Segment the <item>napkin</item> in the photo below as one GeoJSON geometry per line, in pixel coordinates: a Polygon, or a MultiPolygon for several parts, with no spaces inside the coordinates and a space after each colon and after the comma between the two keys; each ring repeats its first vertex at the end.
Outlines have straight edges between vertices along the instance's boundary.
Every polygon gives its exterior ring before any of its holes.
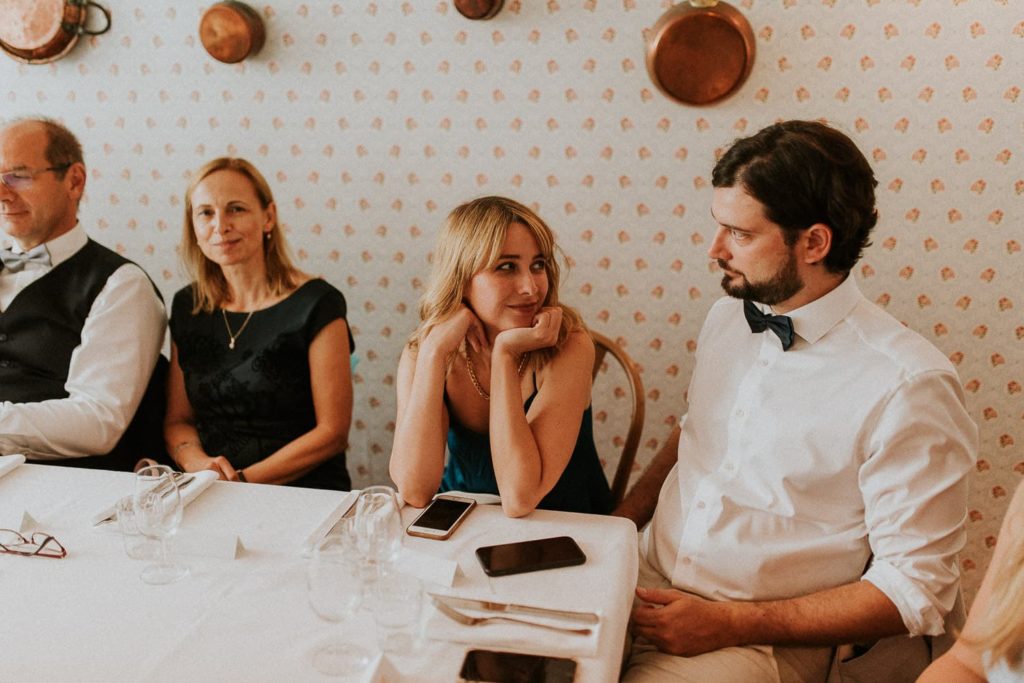
{"type": "Polygon", "coordinates": [[[347,515],[354,514],[354,506],[358,495],[358,491],[350,491],[345,493],[338,505],[303,542],[302,547],[303,556],[307,557],[311,555],[313,549],[318,542],[329,534],[332,528],[343,518],[347,515]]]}
{"type": "MultiPolygon", "coordinates": [[[[425,630],[427,637],[433,640],[464,643],[476,646],[497,647],[539,654],[550,655],[589,657],[596,655],[602,622],[592,625],[590,635],[562,633],[543,628],[506,622],[498,622],[468,626],[456,622],[440,612],[431,603],[425,630]]],[[[459,606],[456,610],[473,617],[506,616],[562,627],[579,628],[585,626],[572,621],[535,615],[505,614],[459,606]]]]}
{"type": "MultiPolygon", "coordinates": [[[[194,500],[214,482],[218,479],[218,473],[210,470],[199,471],[191,474],[196,479],[181,491],[182,506],[185,507],[194,500]]],[[[113,504],[93,516],[91,522],[94,526],[99,524],[110,517],[116,515],[116,509],[113,504]]]]}
{"type": "Polygon", "coordinates": [[[27,460],[23,454],[10,454],[12,455],[0,456],[0,477],[12,471],[20,465],[24,463],[27,460]]]}
{"type": "Polygon", "coordinates": [[[478,493],[453,490],[447,491],[443,495],[449,495],[472,499],[481,505],[501,505],[501,499],[499,495],[487,493],[478,493]]]}
{"type": "Polygon", "coordinates": [[[424,581],[449,587],[453,585],[459,566],[456,560],[441,557],[422,552],[403,546],[397,562],[397,567],[400,571],[414,576],[424,581]]]}

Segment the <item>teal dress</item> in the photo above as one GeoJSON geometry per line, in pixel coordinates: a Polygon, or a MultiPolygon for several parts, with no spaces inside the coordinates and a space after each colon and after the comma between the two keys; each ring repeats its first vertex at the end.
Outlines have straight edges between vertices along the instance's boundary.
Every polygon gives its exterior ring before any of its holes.
{"type": "MultiPolygon", "coordinates": [[[[538,505],[539,509],[601,514],[609,514],[613,506],[612,496],[594,445],[591,409],[589,405],[583,414],[574,451],[559,481],[538,505]]],[[[440,492],[458,491],[499,494],[492,461],[489,435],[477,433],[457,422],[452,418],[447,439],[449,453],[442,479],[440,492]]],[[[528,411],[537,394],[537,388],[524,404],[524,410],[528,411]]]]}

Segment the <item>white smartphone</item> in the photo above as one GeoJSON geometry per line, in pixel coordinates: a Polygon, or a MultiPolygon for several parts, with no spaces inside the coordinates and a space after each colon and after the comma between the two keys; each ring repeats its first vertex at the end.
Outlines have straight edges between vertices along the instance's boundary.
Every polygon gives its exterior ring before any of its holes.
{"type": "Polygon", "coordinates": [[[440,494],[426,507],[407,529],[408,535],[439,540],[444,540],[450,537],[454,531],[476,505],[476,500],[445,494],[440,494]]]}

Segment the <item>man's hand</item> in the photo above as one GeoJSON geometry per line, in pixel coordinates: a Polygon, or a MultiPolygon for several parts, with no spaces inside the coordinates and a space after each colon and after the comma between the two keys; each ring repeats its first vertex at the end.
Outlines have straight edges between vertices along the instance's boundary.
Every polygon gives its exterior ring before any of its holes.
{"type": "Polygon", "coordinates": [[[679,656],[693,656],[720,649],[741,644],[736,628],[733,603],[709,601],[674,589],[650,589],[637,587],[636,594],[644,602],[633,610],[631,621],[632,632],[637,636],[642,636],[666,653],[679,656]]]}

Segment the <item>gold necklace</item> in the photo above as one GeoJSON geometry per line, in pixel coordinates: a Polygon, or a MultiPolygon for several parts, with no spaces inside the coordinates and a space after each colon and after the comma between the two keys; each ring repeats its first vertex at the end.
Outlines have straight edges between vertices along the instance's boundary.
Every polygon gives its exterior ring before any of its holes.
{"type": "MultiPolygon", "coordinates": [[[[466,364],[471,381],[478,393],[483,399],[489,401],[490,397],[488,393],[484,391],[476,375],[469,353],[468,348],[465,355],[466,364]]],[[[525,366],[528,354],[521,354],[516,373],[517,377],[521,375],[525,366]]]]}
{"type": "Polygon", "coordinates": [[[229,338],[229,350],[234,350],[236,341],[240,336],[248,324],[255,311],[250,311],[237,332],[233,332],[228,321],[225,310],[221,308],[222,315],[229,338]]]}

